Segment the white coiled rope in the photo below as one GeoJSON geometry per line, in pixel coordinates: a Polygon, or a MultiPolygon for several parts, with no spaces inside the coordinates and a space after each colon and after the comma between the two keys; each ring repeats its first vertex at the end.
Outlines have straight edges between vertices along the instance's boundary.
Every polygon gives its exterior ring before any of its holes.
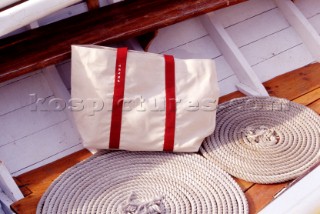
{"type": "Polygon", "coordinates": [[[319,160],[320,154],[320,120],[318,115],[310,109],[301,105],[284,99],[269,97],[246,97],[232,100],[222,104],[218,107],[216,128],[213,134],[207,138],[200,149],[201,153],[205,157],[224,170],[234,176],[249,181],[257,183],[275,183],[290,180],[295,178],[304,172],[319,160]]]}
{"type": "Polygon", "coordinates": [[[211,162],[197,154],[179,154],[155,152],[132,152],[116,151],[114,152],[101,152],[67,170],[57,179],[52,184],[43,196],[37,207],[37,213],[54,214],[72,213],[77,214],[103,213],[140,214],[173,213],[183,214],[198,213],[248,213],[247,202],[243,193],[238,185],[229,175],[218,168],[211,162]]]}

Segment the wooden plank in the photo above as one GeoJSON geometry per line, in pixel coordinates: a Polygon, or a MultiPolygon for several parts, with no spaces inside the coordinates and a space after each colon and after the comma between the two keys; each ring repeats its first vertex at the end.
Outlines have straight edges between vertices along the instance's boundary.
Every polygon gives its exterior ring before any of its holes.
{"type": "Polygon", "coordinates": [[[234,179],[238,184],[244,193],[246,191],[254,185],[254,183],[243,180],[239,178],[233,177],[234,179]]]}
{"type": "Polygon", "coordinates": [[[0,40],[0,81],[4,81],[18,76],[62,61],[70,58],[71,44],[108,44],[143,34],[187,19],[196,16],[231,5],[245,1],[243,0],[232,0],[228,1],[222,0],[181,0],[177,1],[165,0],[157,0],[153,1],[145,0],[138,0],[134,1],[124,1],[117,3],[82,14],[54,23],[14,36],[0,40]]]}
{"type": "MultiPolygon", "coordinates": [[[[235,75],[232,69],[226,60],[223,55],[220,56],[214,59],[215,65],[216,65],[216,69],[218,80],[218,81],[222,81],[227,78],[233,75],[235,75]]],[[[220,87],[220,93],[222,94],[224,92],[220,87]]]]}
{"type": "Polygon", "coordinates": [[[316,89],[310,92],[295,99],[293,101],[303,105],[308,105],[314,102],[319,99],[320,99],[320,88],[319,88],[317,89],[316,89]]]}
{"type": "Polygon", "coordinates": [[[292,27],[290,27],[260,39],[240,48],[241,51],[250,64],[252,66],[262,62],[282,53],[283,52],[289,49],[302,43],[301,39],[299,37],[292,27]]]}
{"type": "Polygon", "coordinates": [[[43,17],[61,9],[71,5],[82,0],[57,0],[53,1],[41,0],[36,1],[27,1],[8,9],[1,12],[0,21],[1,22],[0,35],[1,36],[5,35],[11,32],[29,24],[43,17]]]}
{"type": "Polygon", "coordinates": [[[28,188],[23,184],[19,181],[17,177],[14,177],[14,180],[17,185],[25,198],[27,196],[31,194],[32,194],[31,190],[28,188]]]}
{"type": "Polygon", "coordinates": [[[250,43],[258,40],[264,37],[289,27],[288,23],[279,10],[277,8],[261,14],[260,14],[249,19],[226,28],[226,30],[230,35],[238,47],[241,47],[250,43]]]}
{"type": "Polygon", "coordinates": [[[13,142],[0,147],[0,157],[6,164],[11,173],[16,173],[22,170],[29,169],[34,165],[47,159],[53,156],[59,155],[59,153],[63,152],[70,148],[74,147],[80,144],[78,136],[74,133],[72,127],[71,129],[70,124],[67,120],[59,123],[39,131],[31,134],[21,139],[17,140],[13,142]]]}
{"type": "Polygon", "coordinates": [[[320,14],[319,14],[315,16],[313,16],[313,17],[309,19],[309,21],[318,33],[320,34],[320,14]]]}
{"type": "Polygon", "coordinates": [[[219,104],[223,103],[232,99],[237,98],[243,97],[246,96],[242,93],[238,91],[234,92],[233,92],[227,95],[223,96],[219,98],[219,104]]]}
{"type": "Polygon", "coordinates": [[[255,0],[253,1],[248,1],[244,3],[236,5],[232,7],[228,7],[221,10],[219,10],[215,12],[220,19],[222,25],[226,28],[230,26],[244,21],[258,15],[270,10],[276,8],[276,6],[273,0],[255,0]]]}
{"type": "Polygon", "coordinates": [[[308,20],[296,6],[291,0],[275,0],[275,2],[292,27],[294,28],[299,35],[306,46],[313,56],[317,61],[320,61],[320,37],[318,33],[311,24],[308,20]]]}
{"type": "Polygon", "coordinates": [[[99,2],[99,0],[86,0],[86,5],[87,3],[88,10],[92,10],[97,9],[100,7],[99,2]]]}
{"type": "Polygon", "coordinates": [[[320,1],[318,0],[295,0],[294,2],[295,4],[304,15],[308,19],[319,14],[320,10],[320,1]]]}
{"type": "Polygon", "coordinates": [[[4,86],[0,87],[0,116],[6,114],[10,112],[29,105],[36,100],[32,100],[30,94],[35,94],[39,97],[45,98],[54,95],[50,89],[47,84],[46,80],[44,78],[42,72],[23,79],[4,86]]]}
{"type": "Polygon", "coordinates": [[[219,87],[221,96],[234,92],[238,90],[237,86],[240,82],[236,75],[232,75],[218,82],[219,87]]]}
{"type": "Polygon", "coordinates": [[[245,195],[248,201],[249,207],[249,213],[254,214],[252,213],[256,213],[266,206],[271,200],[273,200],[275,195],[285,187],[288,185],[288,181],[284,183],[276,184],[268,184],[270,185],[262,184],[256,184],[254,185],[245,192],[245,195]]]}
{"type": "Polygon", "coordinates": [[[288,72],[289,71],[297,69],[316,61],[314,59],[304,44],[303,43],[286,50],[269,58],[262,62],[257,64],[252,67],[261,81],[264,82],[269,80],[277,76],[288,72]]]}
{"type": "Polygon", "coordinates": [[[315,63],[306,66],[302,68],[294,70],[289,73],[281,75],[264,83],[264,85],[271,97],[272,96],[280,97],[292,100],[320,87],[320,63],[315,63]]]}
{"type": "MultiPolygon", "coordinates": [[[[173,55],[178,58],[185,59],[204,59],[215,58],[221,55],[220,51],[219,50],[212,40],[209,35],[205,36],[197,39],[186,43],[180,46],[174,48],[164,52],[162,53],[166,54],[173,55]]],[[[167,38],[168,41],[171,38],[167,38]]],[[[165,43],[165,40],[161,42],[165,43]]]]}
{"type": "Polygon", "coordinates": [[[55,162],[44,166],[17,177],[19,181],[32,191],[32,194],[19,201],[15,203],[11,206],[13,210],[17,213],[35,213],[37,204],[43,194],[47,188],[52,182],[55,179],[63,172],[67,169],[85,159],[91,156],[91,153],[86,150],[82,150],[78,152],[63,158],[55,162]]]}
{"type": "Polygon", "coordinates": [[[24,107],[0,116],[1,123],[0,124],[0,149],[6,144],[14,142],[53,125],[66,120],[66,115],[61,111],[53,111],[52,105],[48,104],[54,97],[49,97],[52,99],[47,99],[44,105],[41,104],[41,102],[32,104],[32,105],[24,107]],[[34,110],[37,105],[37,110],[34,110]]]}
{"type": "Polygon", "coordinates": [[[178,47],[193,41],[200,39],[208,34],[204,27],[202,25],[198,17],[190,19],[159,29],[156,36],[150,45],[147,51],[155,53],[163,53],[167,51],[178,47]]]}
{"type": "Polygon", "coordinates": [[[319,114],[320,114],[320,101],[318,98],[318,100],[314,102],[307,106],[310,108],[319,114]]]}

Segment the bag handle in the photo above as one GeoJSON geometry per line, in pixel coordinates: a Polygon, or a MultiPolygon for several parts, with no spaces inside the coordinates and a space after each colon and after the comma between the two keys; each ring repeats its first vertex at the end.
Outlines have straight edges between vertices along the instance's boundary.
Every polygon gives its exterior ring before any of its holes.
{"type": "MultiPolygon", "coordinates": [[[[109,140],[109,149],[119,149],[120,141],[121,127],[122,117],[123,101],[124,95],[126,67],[128,48],[117,48],[117,54],[115,70],[114,93],[112,109],[111,124],[109,140]]],[[[165,82],[166,104],[166,112],[165,125],[164,140],[163,151],[173,151],[174,147],[175,128],[176,116],[176,109],[175,76],[175,66],[174,57],[170,55],[164,55],[165,65],[165,82]]]]}

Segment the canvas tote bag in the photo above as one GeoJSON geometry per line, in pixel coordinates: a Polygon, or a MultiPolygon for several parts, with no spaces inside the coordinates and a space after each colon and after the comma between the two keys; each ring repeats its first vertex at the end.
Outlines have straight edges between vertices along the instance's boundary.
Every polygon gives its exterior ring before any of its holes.
{"type": "Polygon", "coordinates": [[[209,59],[192,59],[188,60],[176,59],[172,56],[126,50],[128,48],[112,48],[89,45],[73,45],[72,50],[72,95],[71,106],[76,124],[86,148],[105,149],[118,149],[134,151],[163,151],[186,152],[197,152],[204,138],[211,134],[214,130],[215,126],[216,107],[218,99],[218,86],[215,68],[213,61],[209,59]]]}

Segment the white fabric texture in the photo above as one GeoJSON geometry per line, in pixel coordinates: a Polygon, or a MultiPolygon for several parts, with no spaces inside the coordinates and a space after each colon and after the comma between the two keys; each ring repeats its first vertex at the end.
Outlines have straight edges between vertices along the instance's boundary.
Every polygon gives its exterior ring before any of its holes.
{"type": "MultiPolygon", "coordinates": [[[[134,151],[163,151],[166,112],[165,107],[165,61],[163,55],[133,51],[129,50],[127,58],[124,99],[120,140],[120,149],[134,151]]],[[[77,127],[83,139],[84,146],[88,148],[109,149],[109,140],[111,120],[115,70],[117,49],[91,45],[73,45],[72,50],[72,102],[71,106],[77,127]]],[[[208,136],[214,131],[216,110],[219,94],[216,72],[214,62],[210,59],[196,59],[184,60],[175,58],[175,87],[177,104],[176,105],[176,119],[174,145],[174,152],[194,152],[198,150],[204,138],[208,136]]]]}

